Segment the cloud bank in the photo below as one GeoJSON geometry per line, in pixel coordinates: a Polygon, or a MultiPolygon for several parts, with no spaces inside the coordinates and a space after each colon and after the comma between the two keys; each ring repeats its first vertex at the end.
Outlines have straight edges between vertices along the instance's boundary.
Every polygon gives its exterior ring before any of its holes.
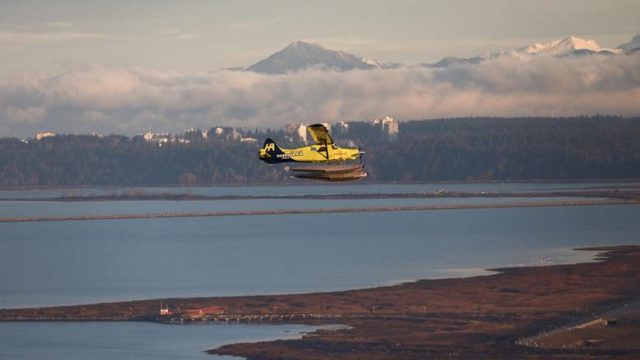
{"type": "Polygon", "coordinates": [[[62,133],[114,133],[137,134],[146,130],[176,132],[192,127],[205,128],[218,125],[266,128],[297,122],[369,120],[383,115],[390,115],[402,120],[465,116],[557,116],[611,114],[626,116],[640,116],[640,52],[628,55],[608,56],[589,56],[574,58],[503,56],[475,65],[457,65],[442,69],[410,68],[340,72],[312,71],[282,75],[264,75],[242,71],[225,71],[186,73],[93,65],[54,75],[20,74],[0,82],[0,136],[32,136],[36,131],[51,130],[62,133]]]}

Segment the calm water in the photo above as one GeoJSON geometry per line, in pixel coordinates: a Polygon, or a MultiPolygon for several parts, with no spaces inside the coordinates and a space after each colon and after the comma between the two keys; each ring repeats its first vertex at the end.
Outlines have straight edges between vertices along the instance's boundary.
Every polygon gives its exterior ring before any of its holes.
{"type": "MultiPolygon", "coordinates": [[[[153,219],[135,220],[25,223],[0,223],[0,308],[85,303],[105,301],[186,296],[264,294],[321,291],[367,287],[416,279],[474,275],[489,267],[566,263],[591,259],[591,253],[570,251],[576,246],[640,244],[640,206],[629,205],[368,213],[153,219]]],[[[157,339],[175,339],[165,351],[172,358],[201,357],[200,351],[222,342],[243,341],[246,337],[283,336],[282,330],[272,327],[188,327],[147,324],[80,324],[0,323],[0,358],[122,358],[157,359],[157,339]],[[85,342],[74,342],[75,337],[84,335],[92,337],[85,342]],[[52,350],[67,349],[59,356],[48,356],[52,350]]],[[[511,199],[333,200],[277,200],[202,201],[138,201],[69,203],[0,201],[0,217],[12,216],[246,209],[399,205],[440,201],[471,203],[515,200],[511,199]]],[[[347,186],[343,187],[309,187],[308,192],[324,191],[375,192],[377,188],[347,186]]],[[[415,192],[415,184],[407,187],[394,185],[394,189],[379,192],[415,192]]],[[[295,187],[296,191],[307,191],[306,187],[295,187]]]]}
{"type": "Polygon", "coordinates": [[[31,359],[98,360],[129,359],[133,360],[148,359],[201,359],[239,359],[235,357],[214,357],[203,352],[225,344],[241,341],[246,342],[298,338],[305,332],[313,331],[315,327],[300,325],[209,325],[171,326],[151,323],[127,322],[114,323],[100,322],[89,322],[85,323],[0,323],[0,359],[31,359]]]}
{"type": "Polygon", "coordinates": [[[319,195],[333,194],[394,193],[430,193],[438,191],[484,192],[522,192],[555,191],[583,189],[624,189],[640,187],[640,183],[624,182],[590,183],[584,182],[582,183],[452,183],[402,184],[368,184],[364,183],[309,185],[267,186],[234,186],[212,187],[150,187],[128,188],[113,187],[79,188],[37,189],[28,191],[0,190],[0,199],[31,198],[49,198],[67,196],[79,196],[117,194],[148,193],[154,194],[171,193],[216,196],[239,195],[249,196],[268,195],[306,195],[310,194],[319,195]]]}
{"type": "Polygon", "coordinates": [[[531,201],[538,202],[548,202],[581,200],[585,198],[565,197],[531,198],[521,197],[506,197],[504,198],[449,198],[385,199],[335,199],[331,200],[287,199],[218,200],[170,201],[161,200],[127,201],[64,202],[56,201],[14,201],[8,200],[0,201],[0,218],[51,216],[92,215],[179,212],[202,212],[225,211],[260,210],[306,209],[317,208],[350,208],[392,206],[447,205],[466,204],[505,204],[531,201]]]}

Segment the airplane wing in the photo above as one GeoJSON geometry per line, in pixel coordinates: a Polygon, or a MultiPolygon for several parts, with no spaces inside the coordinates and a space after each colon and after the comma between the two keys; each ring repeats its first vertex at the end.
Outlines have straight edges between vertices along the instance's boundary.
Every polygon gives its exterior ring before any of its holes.
{"type": "Polygon", "coordinates": [[[334,143],[326,127],[322,124],[315,124],[313,125],[309,125],[307,128],[315,144],[320,145],[330,145],[334,143]]]}

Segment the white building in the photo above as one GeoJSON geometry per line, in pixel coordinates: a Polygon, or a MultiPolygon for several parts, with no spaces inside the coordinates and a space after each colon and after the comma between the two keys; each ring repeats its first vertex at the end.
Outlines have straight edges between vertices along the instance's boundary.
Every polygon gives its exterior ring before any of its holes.
{"type": "Polygon", "coordinates": [[[399,125],[398,121],[393,118],[388,116],[384,116],[384,117],[374,120],[373,125],[380,127],[382,132],[388,139],[392,140],[398,137],[399,129],[399,125]]]}
{"type": "Polygon", "coordinates": [[[246,137],[239,140],[243,143],[255,143],[253,144],[257,143],[257,139],[256,138],[246,137]]]}
{"type": "Polygon", "coordinates": [[[171,141],[172,140],[170,134],[166,133],[158,133],[158,134],[151,132],[145,132],[143,136],[144,140],[148,142],[154,142],[161,146],[162,146],[163,143],[167,143],[171,141]]]}
{"type": "Polygon", "coordinates": [[[306,125],[301,123],[302,124],[299,124],[296,130],[298,138],[305,144],[307,144],[307,127],[306,125]]]}
{"type": "Polygon", "coordinates": [[[172,315],[172,311],[169,309],[168,304],[164,303],[161,300],[160,306],[160,310],[159,314],[162,316],[165,316],[172,315]]]}
{"type": "Polygon", "coordinates": [[[57,136],[56,135],[56,134],[52,132],[38,132],[36,135],[36,140],[38,140],[38,141],[44,138],[51,137],[57,136]]]}
{"type": "Polygon", "coordinates": [[[285,130],[286,134],[290,137],[290,140],[294,142],[299,141],[304,142],[302,143],[307,144],[307,128],[306,124],[299,123],[297,124],[289,124],[285,125],[285,130]]]}

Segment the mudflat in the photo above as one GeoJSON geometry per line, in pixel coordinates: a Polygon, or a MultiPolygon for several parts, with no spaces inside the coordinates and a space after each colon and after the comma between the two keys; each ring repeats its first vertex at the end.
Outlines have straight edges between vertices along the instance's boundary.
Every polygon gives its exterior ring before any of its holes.
{"type": "Polygon", "coordinates": [[[601,314],[616,314],[615,310],[640,301],[640,245],[582,249],[586,251],[598,251],[598,261],[578,264],[496,269],[493,275],[451,279],[426,280],[386,287],[325,293],[258,296],[161,299],[174,315],[159,316],[160,299],[86,305],[0,310],[0,321],[31,321],[133,320],[178,322],[185,321],[275,321],[349,325],[346,329],[314,332],[296,340],[233,344],[210,350],[212,354],[238,355],[253,359],[420,359],[428,358],[475,359],[638,359],[640,352],[632,343],[640,337],[640,326],[629,313],[640,307],[630,306],[626,313],[624,326],[615,329],[616,341],[608,341],[611,337],[588,333],[591,338],[570,347],[523,346],[521,341],[555,329],[596,319],[601,314]],[[196,319],[181,315],[204,308],[221,309],[220,313],[196,319]]]}

